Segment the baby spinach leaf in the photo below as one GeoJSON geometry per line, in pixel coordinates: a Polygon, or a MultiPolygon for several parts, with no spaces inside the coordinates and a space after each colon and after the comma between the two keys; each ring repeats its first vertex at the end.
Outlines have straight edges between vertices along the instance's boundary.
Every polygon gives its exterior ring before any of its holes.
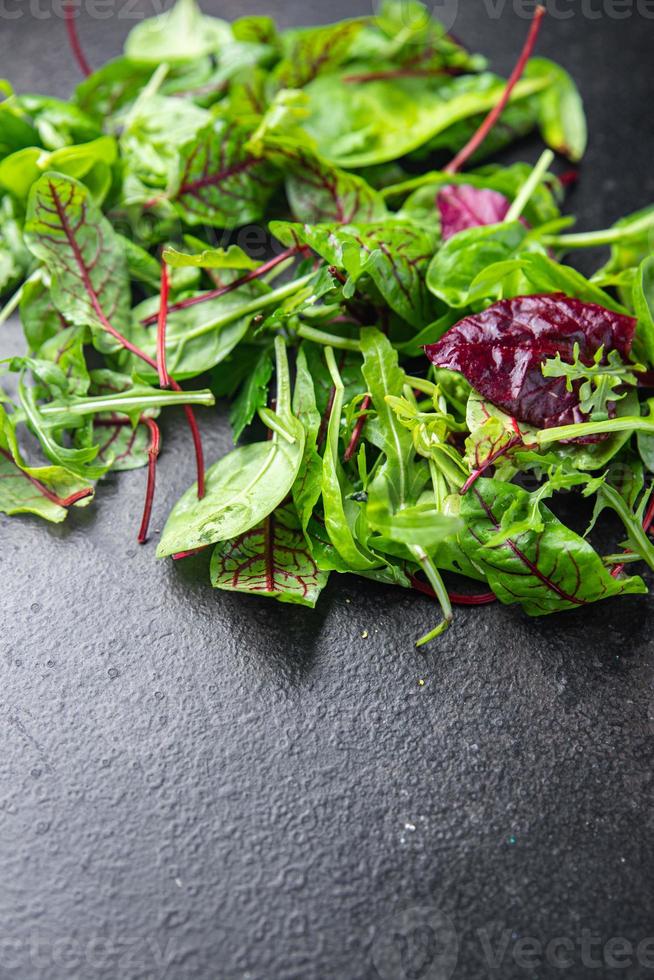
{"type": "Polygon", "coordinates": [[[203,15],[196,0],[178,0],[172,10],[141,22],[130,32],[125,45],[125,54],[131,58],[156,64],[192,60],[218,52],[223,45],[233,39],[229,24],[217,18],[203,15]]]}
{"type": "Polygon", "coordinates": [[[554,150],[575,162],[580,161],[585,152],[587,144],[587,125],[581,97],[574,82],[568,73],[560,66],[545,58],[532,58],[526,66],[525,77],[530,79],[546,78],[549,83],[539,96],[539,123],[543,139],[554,150]]]}
{"type": "Polygon", "coordinates": [[[539,616],[566,609],[578,608],[588,603],[618,595],[643,594],[647,589],[639,577],[612,578],[592,546],[560,522],[546,506],[540,505],[542,531],[529,530],[514,538],[508,538],[496,547],[487,547],[500,530],[503,514],[511,507],[515,520],[521,515],[527,517],[530,504],[530,494],[513,484],[482,478],[462,500],[461,514],[467,529],[460,534],[459,541],[464,552],[485,574],[491,587],[500,601],[506,604],[520,603],[528,615],[539,616]]]}
{"type": "MultiPolygon", "coordinates": [[[[397,159],[417,149],[460,120],[489,110],[498,102],[504,91],[504,82],[495,76],[486,74],[449,79],[400,78],[372,81],[366,85],[354,86],[334,74],[319,77],[309,84],[305,90],[309,98],[309,115],[303,127],[316,142],[320,153],[337,165],[346,169],[366,167],[397,159]]],[[[521,100],[547,87],[548,80],[543,78],[520,81],[513,91],[512,100],[521,100]]]]}
{"type": "Polygon", "coordinates": [[[428,268],[426,282],[430,291],[453,308],[460,308],[469,304],[471,287],[477,276],[493,263],[506,261],[515,255],[523,245],[527,232],[523,224],[515,222],[468,228],[451,237],[434,256],[428,268]]]}
{"type": "Polygon", "coordinates": [[[214,550],[211,561],[211,580],[214,587],[230,591],[236,591],[271,597],[281,602],[301,604],[313,608],[328,579],[328,573],[319,569],[304,536],[294,505],[288,503],[279,507],[266,517],[263,522],[232,540],[218,544],[214,550]]]}
{"type": "Polygon", "coordinates": [[[206,472],[206,495],[198,500],[196,488],[192,486],[176,504],[165,526],[157,552],[160,558],[238,537],[262,522],[290,493],[302,460],[304,445],[304,428],[291,411],[291,397],[287,358],[284,342],[279,336],[275,341],[277,381],[276,413],[268,417],[268,423],[276,426],[270,440],[239,447],[227,455],[206,472]]]}

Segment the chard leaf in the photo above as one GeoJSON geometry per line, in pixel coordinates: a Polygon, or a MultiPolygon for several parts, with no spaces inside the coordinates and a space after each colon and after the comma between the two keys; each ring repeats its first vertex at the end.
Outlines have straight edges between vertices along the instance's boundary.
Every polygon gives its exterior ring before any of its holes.
{"type": "Polygon", "coordinates": [[[231,228],[260,220],[270,197],[281,179],[276,170],[268,161],[249,152],[246,146],[249,134],[243,127],[223,120],[219,120],[204,129],[181,148],[179,169],[170,198],[180,216],[191,225],[204,223],[217,227],[231,228]]]}
{"type": "Polygon", "coordinates": [[[119,345],[105,334],[106,324],[115,320],[119,328],[129,320],[129,287],[124,250],[112,227],[91,199],[89,190],[77,180],[53,173],[42,176],[33,187],[30,196],[25,231],[26,242],[33,254],[43,262],[52,279],[51,298],[58,312],[71,324],[90,327],[94,332],[96,344],[103,351],[116,350],[119,345]]]}
{"type": "Polygon", "coordinates": [[[459,542],[466,556],[480,568],[500,601],[506,604],[520,603],[528,615],[537,616],[580,607],[588,603],[620,595],[646,593],[646,586],[639,577],[612,578],[593,548],[584,540],[560,522],[546,506],[540,505],[539,510],[543,530],[528,530],[493,547],[488,546],[501,529],[503,515],[511,508],[513,520],[528,519],[531,500],[530,494],[514,485],[482,477],[462,500],[461,514],[467,528],[459,535],[459,542]]]}
{"type": "Polygon", "coordinates": [[[428,358],[439,367],[459,371],[483,397],[519,420],[544,428],[582,420],[578,380],[568,389],[564,377],[544,377],[542,367],[546,359],[560,353],[563,359],[572,364],[576,344],[583,362],[590,363],[601,348],[605,356],[615,350],[623,360],[628,359],[636,321],[603,308],[561,295],[521,297],[496,303],[481,313],[467,317],[447,332],[439,342],[424,348],[428,358]]]}
{"type": "Polygon", "coordinates": [[[301,604],[313,608],[328,579],[328,573],[319,569],[304,536],[296,510],[292,504],[286,504],[277,508],[258,525],[234,539],[217,545],[211,558],[211,580],[213,586],[224,590],[250,593],[274,598],[281,602],[301,604]]]}
{"type": "Polygon", "coordinates": [[[171,10],[142,22],[132,29],[125,44],[125,55],[136,60],[157,64],[164,62],[174,63],[187,60],[191,61],[219,51],[220,47],[232,40],[232,34],[228,23],[217,18],[203,15],[196,0],[179,0],[171,10]]]}
{"type": "Polygon", "coordinates": [[[291,411],[290,379],[284,342],[279,336],[276,340],[277,390],[276,411],[268,420],[277,426],[270,440],[237,448],[219,461],[206,472],[206,495],[199,500],[195,484],[186,492],[174,507],[165,527],[157,552],[159,558],[235,538],[260,524],[290,493],[302,460],[304,445],[304,428],[291,411]]]}

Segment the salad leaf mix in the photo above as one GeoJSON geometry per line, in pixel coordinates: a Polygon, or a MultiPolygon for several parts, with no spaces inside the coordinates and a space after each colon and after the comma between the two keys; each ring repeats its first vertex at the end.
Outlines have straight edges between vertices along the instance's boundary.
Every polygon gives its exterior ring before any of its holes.
{"type": "Polygon", "coordinates": [[[89,506],[109,471],[147,468],[147,486],[139,542],[148,540],[161,438],[157,418],[169,406],[183,407],[189,427],[189,488],[168,517],[156,555],[179,559],[210,547],[212,585],[313,607],[332,572],[353,574],[426,593],[439,602],[442,618],[423,644],[448,628],[454,604],[512,603],[537,616],[647,589],[642,578],[627,571],[638,561],[653,569],[654,464],[654,360],[654,205],[604,231],[575,235],[561,211],[570,174],[552,172],[555,152],[576,163],[585,152],[586,124],[580,96],[564,68],[533,54],[544,10],[538,8],[509,81],[494,75],[415,0],[384,0],[375,16],[281,33],[268,17],[246,16],[230,24],[202,13],[195,0],[179,0],[170,12],[139,24],[127,39],[124,55],[92,72],[81,47],[72,7],[66,8],[72,51],[85,77],[69,101],[15,91],[0,81],[0,323],[19,312],[28,351],[4,362],[5,388],[0,390],[0,511],[62,522],[71,508],[89,506]],[[235,449],[206,469],[195,413],[229,398],[235,449]],[[489,163],[496,151],[537,128],[548,147],[535,165],[489,163]],[[577,249],[609,247],[610,259],[588,279],[563,260],[577,249]],[[572,529],[560,516],[562,495],[595,502],[589,529],[572,529]],[[608,510],[624,529],[612,555],[592,546],[594,527],[608,510]]]}

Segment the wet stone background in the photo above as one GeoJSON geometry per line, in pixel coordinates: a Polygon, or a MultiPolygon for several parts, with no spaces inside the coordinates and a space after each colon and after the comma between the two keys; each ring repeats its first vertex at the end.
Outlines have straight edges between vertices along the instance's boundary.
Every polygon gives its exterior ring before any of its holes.
{"type": "MultiPolygon", "coordinates": [[[[134,541],[144,492],[144,472],[108,478],[91,509],[74,513],[64,527],[48,527],[32,519],[1,519],[0,858],[0,977],[22,980],[403,980],[634,977],[654,976],[652,757],[654,726],[651,599],[632,598],[538,621],[500,606],[459,612],[452,630],[422,653],[412,641],[434,623],[435,609],[422,597],[335,575],[315,612],[211,590],[204,557],[176,566],[154,560],[154,542],[140,549],[134,541]]],[[[538,52],[558,59],[576,75],[587,104],[592,140],[571,205],[580,213],[579,229],[597,228],[654,199],[651,59],[654,9],[642,0],[559,0],[546,23],[538,52]]],[[[43,0],[0,3],[0,66],[19,91],[37,90],[66,95],[78,78],[57,6],[43,0]]],[[[439,3],[455,33],[508,73],[526,32],[525,2],[439,3]]],[[[135,19],[161,7],[155,0],[87,0],[78,27],[93,66],[116,54],[135,19]]],[[[270,12],[285,26],[371,12],[365,1],[204,0],[204,9],[227,17],[270,12]]],[[[158,528],[190,478],[188,446],[181,417],[167,416],[153,526],[158,528]]],[[[209,460],[228,450],[231,440],[223,413],[202,415],[209,460]]],[[[21,350],[20,332],[12,324],[0,330],[0,357],[21,350]]],[[[513,150],[510,158],[537,159],[535,141],[513,150]]]]}

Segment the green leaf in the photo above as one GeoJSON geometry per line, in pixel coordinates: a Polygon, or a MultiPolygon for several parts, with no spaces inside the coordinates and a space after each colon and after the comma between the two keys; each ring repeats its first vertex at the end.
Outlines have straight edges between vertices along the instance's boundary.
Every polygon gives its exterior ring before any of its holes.
{"type": "Polygon", "coordinates": [[[618,595],[643,594],[647,591],[644,582],[638,577],[613,579],[591,545],[560,522],[546,506],[540,505],[542,531],[530,530],[491,548],[487,546],[501,529],[503,515],[510,507],[514,521],[528,516],[532,496],[520,487],[495,480],[481,478],[462,500],[461,514],[467,529],[459,535],[459,542],[464,552],[482,571],[499,600],[506,604],[520,603],[528,615],[539,616],[566,609],[580,608],[588,603],[618,595]]]}
{"type": "Polygon", "coordinates": [[[286,190],[292,212],[297,220],[308,223],[330,223],[345,224],[382,221],[388,214],[383,198],[361,177],[340,169],[321,157],[310,148],[297,142],[278,140],[266,140],[265,147],[266,155],[286,170],[286,190]]]}
{"type": "MultiPolygon", "coordinates": [[[[396,159],[414,151],[457,122],[477,114],[488,112],[500,99],[506,83],[494,75],[464,76],[454,79],[435,79],[426,83],[424,78],[406,78],[372,81],[362,85],[352,85],[335,74],[318,77],[307,86],[310,114],[303,127],[316,142],[320,153],[338,166],[350,169],[370,166],[396,159]]],[[[548,84],[546,78],[520,81],[513,92],[512,101],[519,101],[541,90],[548,84]]]]}
{"type": "Polygon", "coordinates": [[[119,345],[105,335],[106,323],[125,324],[129,318],[129,287],[124,251],[110,223],[103,216],[91,198],[89,189],[74,179],[53,173],[43,175],[33,187],[30,195],[25,231],[26,242],[33,254],[43,262],[52,279],[51,295],[54,305],[70,324],[92,327],[101,350],[115,350],[119,345]]]}
{"type": "MultiPolygon", "coordinates": [[[[19,448],[13,420],[0,404],[0,511],[8,515],[23,514],[34,514],[46,520],[57,523],[64,521],[69,511],[59,502],[81,491],[92,488],[92,484],[58,465],[42,466],[30,466],[24,460],[19,448]]],[[[76,502],[75,506],[87,506],[93,497],[90,495],[76,502]]]]}
{"type": "Polygon", "coordinates": [[[470,301],[471,288],[478,275],[494,263],[503,262],[515,256],[525,241],[527,231],[522,223],[517,221],[466,229],[454,235],[436,252],[428,268],[426,281],[429,291],[455,309],[465,307],[470,301]]]}
{"type": "Polygon", "coordinates": [[[213,553],[211,563],[211,580],[214,587],[230,591],[236,591],[271,597],[281,602],[301,604],[313,608],[328,579],[328,573],[319,570],[305,539],[298,516],[292,504],[285,504],[268,515],[263,522],[234,539],[217,545],[213,553]]]}
{"type": "Polygon", "coordinates": [[[210,468],[206,475],[206,495],[199,501],[196,486],[191,487],[175,505],[164,530],[157,552],[158,558],[235,538],[260,524],[290,493],[302,460],[304,445],[304,428],[291,411],[290,383],[285,347],[282,338],[276,338],[277,383],[276,418],[280,430],[274,432],[270,440],[237,448],[210,468]]]}
{"type": "Polygon", "coordinates": [[[283,57],[273,73],[274,80],[280,88],[293,89],[302,88],[317,77],[333,72],[346,58],[355,38],[365,23],[363,17],[320,27],[289,30],[282,35],[283,57]]]}
{"type": "Polygon", "coordinates": [[[243,431],[251,422],[259,408],[267,406],[269,383],[273,368],[270,351],[267,349],[262,351],[232,404],[230,411],[230,422],[232,427],[234,443],[238,442],[243,431]]]}
{"type": "Polygon", "coordinates": [[[635,341],[636,351],[643,354],[649,365],[654,365],[654,256],[650,256],[642,261],[639,265],[633,285],[633,305],[635,314],[638,320],[635,341]]]}
{"type": "Polygon", "coordinates": [[[207,55],[219,52],[222,46],[232,40],[232,34],[228,23],[220,19],[203,15],[195,0],[178,0],[172,10],[153,18],[143,21],[132,29],[125,44],[125,55],[140,61],[158,64],[162,62],[175,62],[197,59],[207,55]]]}
{"type": "Polygon", "coordinates": [[[302,531],[306,532],[309,521],[320,498],[322,478],[322,460],[318,451],[318,439],[321,423],[321,416],[317,407],[314,380],[307,361],[306,345],[302,345],[298,352],[296,362],[296,378],[293,399],[293,412],[304,427],[305,435],[304,453],[298,476],[292,488],[293,499],[298,515],[302,531]]]}
{"type": "Polygon", "coordinates": [[[80,180],[88,187],[95,201],[101,204],[109,192],[112,181],[112,168],[117,159],[117,146],[113,137],[104,136],[87,143],[64,147],[49,153],[35,147],[26,148],[8,156],[0,163],[0,186],[11,193],[21,203],[25,201],[33,184],[46,172],[55,171],[80,180]]]}
{"type": "Polygon", "coordinates": [[[549,83],[539,96],[539,124],[543,138],[551,148],[577,163],[584,155],[587,144],[587,125],[581,96],[571,76],[560,66],[546,58],[532,58],[526,66],[524,77],[529,79],[546,78],[549,83]]]}
{"type": "Polygon", "coordinates": [[[389,306],[410,324],[417,327],[433,320],[433,302],[425,286],[425,271],[436,247],[437,240],[435,235],[410,221],[389,220],[380,223],[345,225],[305,225],[274,221],[270,223],[270,232],[287,245],[302,243],[312,248],[330,264],[342,269],[348,274],[351,286],[360,285],[364,275],[371,279],[375,288],[389,306]]]}
{"type": "Polygon", "coordinates": [[[163,250],[162,257],[167,264],[174,268],[188,268],[221,269],[249,271],[257,268],[259,263],[249,257],[239,246],[233,244],[226,248],[207,248],[194,254],[182,253],[170,245],[163,250]]]}
{"type": "Polygon", "coordinates": [[[190,225],[207,224],[216,227],[231,228],[261,220],[268,201],[281,179],[276,169],[265,160],[249,152],[246,146],[249,134],[244,128],[224,120],[217,120],[186,143],[181,149],[178,172],[169,196],[178,214],[190,225]]]}

